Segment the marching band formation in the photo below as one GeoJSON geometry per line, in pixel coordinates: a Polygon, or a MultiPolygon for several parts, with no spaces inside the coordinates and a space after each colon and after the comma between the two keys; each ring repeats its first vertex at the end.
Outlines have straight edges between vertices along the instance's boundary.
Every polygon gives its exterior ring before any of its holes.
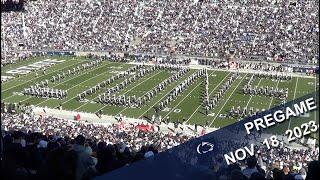
{"type": "Polygon", "coordinates": [[[68,93],[67,94],[67,90],[55,89],[47,87],[39,86],[30,86],[32,87],[26,88],[24,90],[24,95],[29,95],[37,97],[51,98],[55,98],[62,99],[66,97],[68,93]]]}
{"type": "Polygon", "coordinates": [[[227,115],[228,118],[233,117],[231,118],[241,119],[246,117],[255,115],[257,113],[261,111],[258,109],[254,109],[253,107],[247,108],[249,107],[243,107],[239,106],[236,108],[235,109],[234,105],[227,115]]]}
{"type": "Polygon", "coordinates": [[[288,75],[288,73],[280,72],[282,73],[276,72],[277,73],[269,72],[263,72],[259,73],[255,73],[253,74],[253,78],[257,78],[261,79],[262,78],[276,80],[288,81],[292,79],[292,74],[288,75]]]}
{"type": "Polygon", "coordinates": [[[282,99],[286,99],[288,96],[288,88],[284,89],[280,88],[275,87],[277,88],[266,86],[259,86],[261,87],[255,86],[254,87],[251,85],[245,85],[243,88],[243,93],[245,94],[254,95],[258,95],[269,96],[282,99]]]}
{"type": "Polygon", "coordinates": [[[236,72],[231,75],[225,83],[225,84],[221,86],[219,91],[212,97],[211,98],[209,97],[208,88],[209,83],[208,78],[208,73],[206,73],[205,90],[205,94],[203,102],[205,108],[206,114],[207,115],[208,115],[210,110],[214,109],[214,108],[222,98],[225,94],[227,90],[231,87],[232,84],[236,79],[239,75],[239,72],[236,72]]]}
{"type": "Polygon", "coordinates": [[[159,105],[159,109],[162,110],[172,101],[174,100],[182,93],[193,83],[198,79],[201,77],[202,77],[205,75],[206,71],[205,69],[201,69],[194,73],[177,86],[171,91],[169,95],[165,97],[165,99],[160,102],[159,105]]]}
{"type": "MultiPolygon", "coordinates": [[[[45,80],[35,84],[34,86],[30,86],[29,88],[24,88],[23,93],[24,95],[28,95],[37,97],[52,98],[56,98],[61,99],[66,97],[68,93],[67,94],[67,90],[57,89],[52,88],[48,87],[49,81],[50,80],[46,79],[45,80]]],[[[51,81],[52,83],[61,79],[63,79],[68,76],[75,75],[73,74],[79,73],[84,70],[90,69],[95,67],[102,63],[102,59],[98,59],[91,62],[86,63],[78,66],[65,72],[60,73],[54,76],[52,76],[51,81]]]]}
{"type": "Polygon", "coordinates": [[[267,78],[281,80],[290,80],[291,78],[291,76],[285,75],[279,75],[278,73],[276,74],[253,74],[247,84],[242,89],[244,94],[254,95],[258,95],[269,96],[278,98],[282,99],[286,99],[288,96],[288,88],[284,89],[271,87],[265,86],[267,87],[262,86],[258,87],[259,86],[254,86],[252,85],[253,79],[257,78],[261,79],[262,78],[267,78]]]}
{"type": "MultiPolygon", "coordinates": [[[[190,71],[189,67],[179,64],[163,64],[159,63],[153,66],[141,65],[136,65],[105,80],[77,95],[77,100],[82,101],[89,95],[96,93],[100,89],[105,88],[105,92],[97,97],[97,103],[138,108],[144,105],[170,84],[179,80],[190,71]],[[174,74],[140,97],[126,95],[126,94],[118,96],[115,94],[146,75],[158,70],[164,70],[173,71],[174,74]],[[107,86],[124,77],[124,80],[120,83],[115,85],[114,87],[106,88],[107,86]]],[[[168,104],[174,100],[199,78],[204,76],[204,90],[203,107],[207,115],[209,115],[210,111],[219,103],[227,91],[239,75],[239,72],[233,73],[228,79],[211,98],[209,92],[209,75],[207,69],[201,69],[194,73],[174,88],[158,105],[158,110],[163,110],[168,104]]],[[[288,75],[287,73],[279,72],[274,73],[270,72],[261,72],[253,74],[246,85],[242,89],[244,94],[271,96],[285,100],[288,96],[288,88],[284,89],[271,87],[253,86],[252,83],[254,79],[268,79],[280,81],[288,81],[292,79],[292,75],[288,75]]],[[[47,79],[35,85],[24,89],[23,94],[39,97],[52,98],[57,98],[61,99],[67,96],[67,90],[48,88],[49,80],[47,79]]],[[[51,82],[62,79],[73,74],[80,73],[80,71],[89,69],[99,65],[103,61],[100,59],[87,63],[86,63],[52,77],[51,82]]],[[[236,108],[232,108],[227,116],[241,118],[255,114],[258,110],[254,111],[254,107],[246,107],[242,108],[239,106],[236,108]]]]}
{"type": "MultiPolygon", "coordinates": [[[[146,67],[138,70],[140,71],[136,74],[135,74],[122,82],[113,87],[107,89],[105,93],[106,94],[109,96],[114,93],[118,92],[139,79],[146,75],[146,74],[154,72],[157,69],[153,66],[148,68],[146,67]]],[[[107,80],[106,83],[102,83],[102,84],[93,87],[82,93],[78,95],[78,100],[83,100],[86,95],[90,95],[94,93],[101,88],[103,88],[107,85],[114,82],[114,81],[119,79],[123,77],[124,75],[117,74],[119,75],[115,76],[114,76],[107,80]]]]}
{"type": "Polygon", "coordinates": [[[52,82],[59,81],[60,79],[64,79],[66,77],[80,73],[82,71],[94,68],[95,67],[102,63],[103,60],[102,59],[98,59],[81,65],[80,65],[71,69],[69,69],[66,71],[58,74],[54,76],[52,76],[51,81],[52,82]]]}
{"type": "Polygon", "coordinates": [[[127,77],[138,70],[139,70],[145,67],[144,65],[138,65],[131,67],[127,70],[122,73],[118,73],[117,75],[113,76],[106,80],[101,82],[81,93],[77,95],[77,99],[78,101],[82,101],[88,95],[90,95],[97,92],[100,88],[104,88],[108,85],[121,78],[127,77]]]}
{"type": "MultiPolygon", "coordinates": [[[[112,95],[104,93],[103,95],[98,97],[98,101],[99,103],[116,105],[120,106],[135,107],[140,107],[149,101],[167,86],[173,82],[177,81],[180,78],[188,72],[191,70],[188,68],[182,67],[184,68],[180,67],[177,70],[179,71],[164,81],[160,83],[159,84],[159,85],[153,88],[153,89],[142,96],[137,98],[136,96],[128,96],[124,95],[120,96],[112,95]]],[[[170,70],[173,70],[172,66],[156,66],[157,70],[159,68],[170,70]]]]}
{"type": "MultiPolygon", "coordinates": [[[[201,65],[210,66],[210,67],[219,69],[222,68],[230,68],[240,70],[257,70],[261,71],[265,75],[270,74],[279,73],[280,76],[286,76],[283,74],[293,72],[293,68],[291,67],[286,67],[280,64],[274,64],[258,62],[238,61],[232,61],[228,62],[227,60],[219,59],[211,59],[201,58],[203,59],[198,59],[198,64],[201,65]]],[[[287,78],[291,78],[291,75],[290,77],[287,78]]]]}
{"type": "Polygon", "coordinates": [[[109,95],[113,94],[122,90],[123,89],[124,89],[131,84],[137,81],[146,75],[151,73],[155,71],[156,71],[155,65],[151,67],[146,67],[139,70],[138,71],[137,73],[127,79],[126,79],[119,84],[116,85],[116,86],[109,88],[107,88],[106,93],[109,95]]]}

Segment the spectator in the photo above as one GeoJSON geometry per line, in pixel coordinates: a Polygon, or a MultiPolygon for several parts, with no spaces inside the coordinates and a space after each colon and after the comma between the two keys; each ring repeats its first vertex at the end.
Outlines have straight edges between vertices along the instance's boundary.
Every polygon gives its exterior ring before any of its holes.
{"type": "Polygon", "coordinates": [[[306,178],[306,180],[314,180],[318,178],[320,173],[319,174],[319,169],[320,165],[318,160],[314,161],[313,161],[309,164],[308,168],[309,166],[306,178]]]}
{"type": "Polygon", "coordinates": [[[84,136],[80,135],[78,135],[75,139],[75,144],[74,144],[72,149],[74,150],[77,155],[77,166],[76,171],[77,171],[76,175],[76,179],[82,179],[80,178],[84,176],[84,174],[90,174],[90,171],[94,171],[93,167],[94,167],[95,164],[92,158],[88,152],[87,153],[87,149],[84,145],[86,140],[84,136]]]}
{"type": "Polygon", "coordinates": [[[282,179],[285,180],[294,180],[294,176],[290,173],[290,170],[288,166],[286,164],[283,168],[283,175],[282,179]]]}

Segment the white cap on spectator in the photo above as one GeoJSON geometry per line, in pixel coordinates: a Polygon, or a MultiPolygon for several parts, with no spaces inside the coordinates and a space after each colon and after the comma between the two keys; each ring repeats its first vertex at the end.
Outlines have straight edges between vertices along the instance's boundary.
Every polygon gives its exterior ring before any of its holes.
{"type": "Polygon", "coordinates": [[[119,150],[120,153],[123,153],[127,147],[127,145],[123,143],[122,144],[119,150]]]}
{"type": "Polygon", "coordinates": [[[148,158],[154,156],[154,153],[151,151],[149,151],[145,153],[144,156],[146,158],[148,158]]]}
{"type": "Polygon", "coordinates": [[[40,140],[39,143],[39,148],[47,148],[48,142],[43,140],[40,140]]]}

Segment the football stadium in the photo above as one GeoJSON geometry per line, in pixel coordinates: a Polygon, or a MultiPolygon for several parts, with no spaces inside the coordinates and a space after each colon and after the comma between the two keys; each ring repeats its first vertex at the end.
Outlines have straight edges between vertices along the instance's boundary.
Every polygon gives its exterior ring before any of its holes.
{"type": "MultiPolygon", "coordinates": [[[[53,66],[48,68],[43,71],[41,65],[37,67],[28,69],[23,69],[22,73],[29,71],[31,72],[25,75],[16,75],[16,78],[2,84],[2,99],[5,103],[9,103],[25,105],[33,105],[39,107],[57,109],[61,107],[62,109],[77,112],[98,113],[102,110],[102,114],[113,116],[123,115],[129,118],[139,118],[152,120],[152,116],[157,115],[166,121],[168,117],[170,122],[184,122],[191,125],[196,124],[219,128],[235,122],[240,118],[244,117],[243,111],[246,109],[249,113],[269,109],[285,101],[289,101],[307,94],[315,93],[318,87],[317,79],[313,77],[294,76],[290,73],[275,73],[271,72],[267,73],[256,73],[221,70],[212,68],[207,71],[207,75],[196,80],[192,84],[179,94],[173,100],[160,110],[161,103],[165,101],[178,86],[195,73],[203,68],[200,66],[190,70],[165,87],[144,104],[138,107],[133,104],[131,106],[115,102],[105,103],[100,103],[99,98],[110,89],[116,87],[123,82],[129,82],[130,77],[134,76],[138,71],[134,71],[126,77],[122,77],[103,87],[100,86],[104,81],[122,74],[131,68],[137,66],[133,63],[111,62],[107,59],[101,63],[89,69],[79,71],[72,73],[78,67],[91,62],[90,58],[82,57],[38,57],[16,64],[7,66],[2,69],[2,76],[10,76],[9,72],[39,62],[51,60],[62,61],[53,66]],[[286,90],[288,94],[286,100],[279,97],[264,95],[254,95],[246,94],[243,89],[249,82],[252,87],[263,87],[285,92],[286,90]],[[48,95],[32,95],[25,92],[26,89],[32,86],[36,87],[41,85],[48,81],[47,89],[48,95]],[[220,91],[223,93],[214,108],[207,110],[205,106],[206,84],[208,80],[208,85],[207,95],[210,99],[218,96],[220,91]],[[52,89],[54,94],[58,90],[67,91],[67,96],[59,98],[48,98],[52,89]],[[231,82],[229,86],[224,86],[228,81],[231,82]],[[233,81],[229,81],[231,77],[236,77],[233,81]],[[240,112],[232,114],[232,110],[240,112]],[[254,78],[260,75],[265,77],[254,78]],[[58,79],[60,75],[64,78],[58,79]],[[53,81],[54,76],[57,80],[53,81]],[[71,74],[67,75],[69,70],[71,74]]],[[[115,96],[109,96],[110,100],[121,100],[136,99],[146,97],[163,82],[178,74],[179,71],[161,68],[148,73],[114,93],[115,96]]],[[[151,61],[144,64],[146,69],[153,66],[155,63],[151,61]]],[[[314,113],[307,116],[312,116],[315,121],[318,115],[314,113]]]]}
{"type": "MultiPolygon", "coordinates": [[[[152,157],[158,157],[179,146],[246,121],[277,108],[291,106],[307,96],[313,97],[318,108],[319,78],[319,1],[273,0],[237,0],[231,1],[209,0],[168,1],[124,0],[113,1],[103,0],[2,1],[1,18],[1,125],[2,130],[1,149],[2,167],[6,170],[5,179],[112,179],[112,173],[125,166],[130,167],[152,157]]],[[[266,135],[275,135],[285,141],[288,130],[292,129],[297,140],[285,143],[271,150],[256,145],[257,155],[230,165],[228,170],[222,171],[222,165],[217,169],[219,160],[214,160],[211,179],[307,179],[317,178],[319,147],[319,114],[317,109],[288,120],[253,137],[254,141],[262,143],[266,135]],[[305,124],[316,129],[309,134],[297,135],[297,126],[302,128],[305,124]]],[[[239,132],[233,136],[226,134],[233,141],[243,135],[239,132]]]]}

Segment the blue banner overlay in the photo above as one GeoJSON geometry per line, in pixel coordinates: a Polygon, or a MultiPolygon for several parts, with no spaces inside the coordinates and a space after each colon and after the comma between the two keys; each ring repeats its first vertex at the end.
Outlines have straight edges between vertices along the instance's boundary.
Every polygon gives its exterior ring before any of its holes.
{"type": "Polygon", "coordinates": [[[230,173],[231,166],[235,163],[244,163],[247,158],[251,156],[259,156],[261,147],[268,150],[281,147],[286,147],[303,139],[318,133],[319,124],[318,119],[318,102],[317,92],[299,98],[253,116],[200,137],[194,139],[149,158],[111,172],[95,178],[98,180],[103,179],[113,180],[136,179],[142,180],[151,178],[155,180],[177,180],[218,179],[221,175],[230,173]],[[312,116],[304,117],[307,114],[312,114],[312,116]]]}

